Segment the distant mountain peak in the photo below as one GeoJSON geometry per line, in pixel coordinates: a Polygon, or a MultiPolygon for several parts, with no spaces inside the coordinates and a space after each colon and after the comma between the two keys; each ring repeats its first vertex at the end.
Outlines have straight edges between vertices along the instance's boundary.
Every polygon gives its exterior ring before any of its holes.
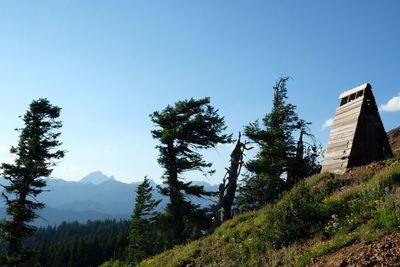
{"type": "Polygon", "coordinates": [[[104,182],[111,181],[115,181],[116,179],[112,176],[107,176],[100,171],[98,170],[93,172],[92,172],[86,176],[81,179],[80,182],[83,183],[100,184],[104,182]]]}

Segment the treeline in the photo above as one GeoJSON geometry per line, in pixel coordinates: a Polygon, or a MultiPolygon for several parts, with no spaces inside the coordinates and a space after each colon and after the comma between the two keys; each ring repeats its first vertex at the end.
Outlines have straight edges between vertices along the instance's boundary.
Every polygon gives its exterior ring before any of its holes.
{"type": "MultiPolygon", "coordinates": [[[[33,249],[22,242],[35,233],[37,229],[30,224],[37,216],[36,210],[42,208],[45,204],[35,201],[35,197],[43,191],[46,184],[43,177],[49,177],[57,161],[64,156],[65,151],[57,149],[61,144],[58,140],[62,123],[58,119],[61,108],[51,105],[46,98],[33,101],[23,119],[26,127],[20,129],[20,142],[9,151],[16,156],[15,164],[1,164],[2,175],[11,183],[2,194],[7,204],[7,212],[10,218],[0,224],[2,240],[7,244],[6,252],[0,259],[4,265],[14,266],[30,260],[31,264],[44,261],[43,255],[48,255],[51,262],[42,263],[46,266],[56,266],[70,264],[74,266],[91,266],[95,260],[112,258],[121,260],[129,265],[133,265],[150,256],[176,245],[190,241],[211,232],[223,222],[233,217],[233,210],[240,212],[258,208],[279,199],[284,191],[288,190],[304,178],[320,170],[320,149],[309,129],[309,123],[298,116],[295,105],[288,103],[286,84],[289,78],[281,77],[273,87],[272,110],[262,118],[245,126],[243,140],[240,133],[237,139],[227,131],[224,117],[219,115],[219,110],[213,107],[209,97],[198,99],[186,99],[167,106],[163,110],[154,112],[149,116],[155,128],[150,132],[159,144],[155,147],[159,150],[158,162],[164,170],[163,185],[158,186],[158,190],[170,199],[163,212],[156,212],[159,200],[154,200],[151,193],[153,189],[146,177],[138,188],[131,222],[127,230],[116,235],[105,236],[78,234],[79,226],[72,232],[62,231],[63,227],[55,229],[46,229],[46,235],[51,235],[51,231],[60,231],[60,235],[33,249]],[[221,178],[219,192],[208,192],[201,186],[192,184],[190,174],[195,171],[207,176],[215,173],[211,162],[207,162],[202,154],[204,150],[213,149],[219,144],[237,143],[231,154],[225,176],[221,178]],[[213,197],[217,197],[217,203],[208,208],[202,208],[191,201],[193,197],[213,197]],[[245,162],[245,152],[252,149],[256,150],[256,156],[245,162]],[[38,251],[36,258],[31,258],[34,250],[38,251]],[[242,168],[246,171],[240,180],[242,168]],[[67,235],[76,236],[69,241],[67,235]]],[[[44,233],[38,232],[40,240],[46,240],[44,233]]],[[[89,229],[97,229],[95,225],[88,225],[89,229]]],[[[30,240],[32,245],[36,239],[30,240]]]]}
{"type": "Polygon", "coordinates": [[[122,258],[126,258],[127,237],[127,233],[130,222],[125,220],[106,220],[104,221],[89,221],[85,224],[74,222],[64,222],[58,226],[49,226],[45,228],[39,228],[34,236],[26,240],[25,244],[30,247],[35,251],[34,255],[28,260],[21,265],[28,267],[37,266],[61,266],[65,267],[82,266],[98,266],[105,261],[112,259],[122,258]]]}

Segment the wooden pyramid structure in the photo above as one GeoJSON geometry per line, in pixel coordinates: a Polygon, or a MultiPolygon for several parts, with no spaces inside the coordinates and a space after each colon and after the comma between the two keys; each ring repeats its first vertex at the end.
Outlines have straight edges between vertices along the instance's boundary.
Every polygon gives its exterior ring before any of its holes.
{"type": "Polygon", "coordinates": [[[369,83],[365,83],[357,87],[342,93],[339,98],[340,104],[336,111],[321,172],[327,171],[340,174],[345,172],[349,168],[368,164],[374,161],[381,160],[393,156],[384,127],[382,123],[376,103],[369,83]]]}

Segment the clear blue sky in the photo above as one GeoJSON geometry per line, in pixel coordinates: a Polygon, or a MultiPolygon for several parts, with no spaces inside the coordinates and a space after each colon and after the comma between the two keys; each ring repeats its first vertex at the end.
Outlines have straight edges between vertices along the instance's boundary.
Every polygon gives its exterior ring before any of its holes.
{"type": "MultiPolygon", "coordinates": [[[[31,100],[46,96],[53,104],[62,107],[63,132],[62,137],[63,147],[69,151],[65,158],[54,171],[54,176],[70,180],[78,180],[88,173],[98,169],[125,182],[140,180],[145,175],[159,182],[162,170],[157,163],[156,141],[152,139],[150,132],[153,127],[148,115],[183,98],[210,96],[213,103],[226,118],[229,132],[237,133],[245,125],[270,111],[272,95],[271,87],[282,74],[293,78],[288,85],[290,102],[297,105],[299,116],[313,123],[312,130],[322,144],[326,145],[329,129],[322,130],[323,123],[334,115],[340,92],[366,82],[371,82],[378,105],[385,104],[392,98],[392,109],[396,109],[400,86],[398,80],[400,68],[400,1],[232,1],[151,1],[13,1],[1,0],[0,5],[0,161],[8,160],[6,148],[17,143],[17,136],[13,129],[21,124],[18,116],[24,113],[31,100]]],[[[216,163],[217,175],[208,181],[218,183],[228,162],[229,149],[224,147],[207,153],[207,157],[216,163]]],[[[400,112],[381,112],[386,130],[400,125],[400,112]]]]}

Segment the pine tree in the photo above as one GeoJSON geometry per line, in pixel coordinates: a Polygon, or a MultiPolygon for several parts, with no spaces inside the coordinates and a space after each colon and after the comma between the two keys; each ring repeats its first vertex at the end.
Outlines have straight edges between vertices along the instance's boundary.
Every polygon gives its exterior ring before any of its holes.
{"type": "Polygon", "coordinates": [[[8,243],[7,255],[1,258],[5,263],[15,266],[20,262],[26,259],[30,254],[28,250],[23,247],[23,239],[34,234],[37,228],[28,224],[38,217],[36,210],[43,208],[44,204],[36,200],[36,196],[45,190],[46,182],[44,178],[50,176],[55,165],[55,161],[64,157],[65,151],[56,149],[62,144],[58,139],[60,135],[59,129],[62,127],[62,122],[58,120],[61,108],[51,105],[47,99],[38,99],[30,104],[29,109],[23,117],[24,127],[16,130],[20,132],[18,146],[10,148],[10,153],[15,155],[15,163],[3,163],[0,168],[5,179],[9,181],[9,185],[4,185],[2,195],[6,202],[7,208],[7,213],[10,218],[1,223],[1,239],[8,243]]]}
{"type": "Polygon", "coordinates": [[[189,182],[184,182],[182,174],[189,171],[200,171],[206,175],[214,172],[209,169],[212,165],[204,160],[202,155],[198,151],[201,149],[205,149],[214,147],[218,144],[231,142],[231,135],[222,134],[226,129],[224,118],[219,116],[216,110],[210,104],[210,98],[205,98],[197,100],[192,98],[189,100],[179,101],[173,106],[168,106],[160,112],[155,112],[150,115],[152,121],[158,128],[152,131],[153,137],[159,140],[161,144],[157,146],[160,152],[158,160],[165,170],[164,177],[166,187],[161,190],[161,193],[170,197],[170,203],[167,207],[167,211],[172,217],[172,226],[175,238],[178,240],[184,239],[185,219],[194,213],[198,207],[189,201],[186,196],[193,196],[200,197],[208,194],[202,186],[196,186],[189,182]]]}
{"type": "Polygon", "coordinates": [[[153,255],[155,247],[153,243],[154,241],[151,237],[151,224],[152,220],[156,214],[154,210],[160,202],[153,199],[152,194],[153,189],[147,177],[145,177],[143,182],[138,186],[135,201],[135,207],[132,216],[132,221],[129,230],[128,237],[129,241],[128,246],[128,260],[130,264],[136,264],[148,256],[153,255]]]}
{"type": "Polygon", "coordinates": [[[274,92],[272,111],[264,117],[262,127],[258,120],[245,127],[245,135],[258,146],[259,150],[255,158],[247,162],[245,166],[249,172],[242,181],[238,203],[243,210],[257,208],[267,203],[272,202],[278,198],[284,190],[292,186],[295,182],[304,177],[305,173],[301,173],[299,168],[304,168],[304,149],[303,136],[309,133],[305,131],[307,123],[298,117],[295,106],[287,102],[287,94],[286,83],[290,77],[283,77],[278,80],[273,88],[274,92]],[[294,140],[295,133],[299,133],[300,137],[297,146],[294,140]]]}

